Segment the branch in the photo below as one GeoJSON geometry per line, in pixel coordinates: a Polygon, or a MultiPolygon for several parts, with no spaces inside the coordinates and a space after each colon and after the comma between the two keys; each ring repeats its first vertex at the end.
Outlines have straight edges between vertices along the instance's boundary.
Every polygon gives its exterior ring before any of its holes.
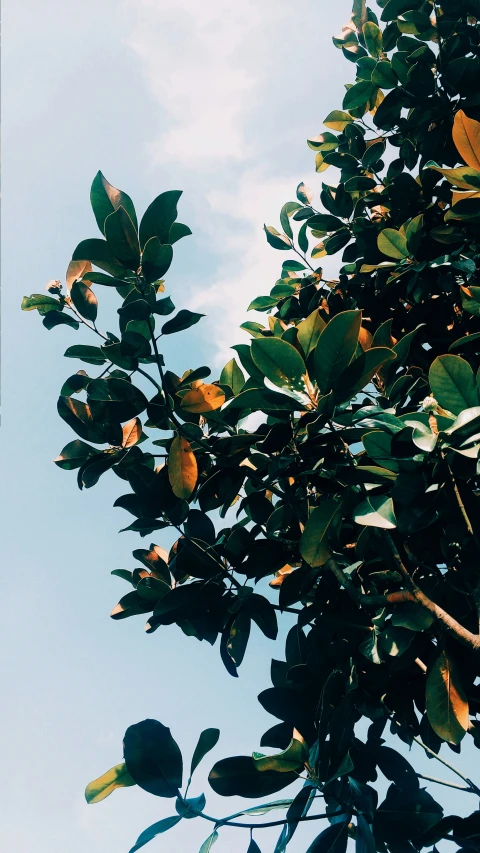
{"type": "MultiPolygon", "coordinates": [[[[260,823],[256,823],[233,821],[232,819],[246,813],[244,812],[238,812],[224,819],[212,817],[193,807],[190,803],[186,803],[183,797],[179,793],[178,798],[187,805],[189,809],[208,821],[213,822],[218,827],[226,826],[253,829],[259,829],[285,825],[293,821],[285,819],[260,823]]],[[[317,815],[307,815],[294,820],[298,822],[332,818],[332,814],[321,814],[317,815]]],[[[347,814],[347,812],[338,812],[337,815],[347,814]]]]}
{"type": "Polygon", "coordinates": [[[399,553],[390,535],[384,530],[385,537],[390,549],[397,570],[402,577],[404,582],[416,603],[420,604],[424,609],[431,613],[447,632],[453,636],[461,643],[475,652],[480,652],[480,634],[475,634],[468,630],[442,608],[430,599],[415,583],[403,563],[399,553]]]}

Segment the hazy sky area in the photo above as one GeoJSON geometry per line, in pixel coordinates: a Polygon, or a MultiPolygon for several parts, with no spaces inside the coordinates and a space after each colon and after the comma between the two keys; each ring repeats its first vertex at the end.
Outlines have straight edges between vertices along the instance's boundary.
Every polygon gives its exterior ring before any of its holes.
{"type": "MultiPolygon", "coordinates": [[[[122,483],[110,473],[91,491],[79,492],[74,474],[61,471],[51,461],[74,435],[56,414],[56,397],[65,378],[83,365],[60,358],[72,343],[93,343],[85,333],[59,327],[47,333],[36,313],[20,313],[21,296],[43,290],[49,278],[63,279],[72,251],[81,239],[99,234],[89,204],[90,182],[98,169],[134,198],[139,213],[162,190],[183,188],[179,217],[195,234],[177,245],[166,289],[178,308],[193,308],[209,315],[193,330],[173,336],[165,353],[167,364],[178,373],[205,363],[220,368],[230,356],[228,345],[248,340],[238,328],[253,297],[268,292],[278,276],[282,255],[266,246],[262,223],[278,225],[278,213],[302,179],[315,190],[326,176],[314,174],[314,155],[304,141],[322,130],[322,119],[342,102],[343,83],[352,81],[353,70],[331,43],[331,37],[349,17],[350,1],[266,0],[80,0],[5,0],[3,7],[3,139],[2,484],[4,602],[1,623],[4,658],[2,716],[2,849],[11,853],[127,853],[144,827],[173,813],[173,801],[154,798],[136,787],[119,791],[101,804],[87,807],[83,794],[85,784],[122,760],[122,736],[128,725],[150,716],[170,726],[187,762],[202,728],[219,726],[222,739],[199,771],[191,795],[207,792],[208,813],[221,816],[246,803],[214,796],[206,780],[207,769],[219,758],[258,749],[261,733],[276,722],[258,704],[254,695],[269,685],[270,658],[283,656],[284,627],[277,646],[255,630],[238,681],[227,675],[216,648],[186,637],[176,626],[145,635],[142,616],[114,623],[108,612],[127,588],[110,570],[135,567],[131,551],[150,542],[117,530],[133,520],[123,510],[111,508],[122,483]]],[[[212,828],[202,820],[186,821],[145,848],[150,853],[195,853],[212,828]]],[[[224,828],[213,853],[246,853],[249,834],[224,828]]],[[[300,829],[288,851],[302,853],[320,828],[310,824],[300,829]]],[[[453,791],[437,788],[432,792],[451,809],[462,810],[462,799],[453,791]]],[[[264,853],[273,849],[277,829],[255,836],[264,853]]],[[[469,739],[469,772],[474,775],[477,756],[469,739]]],[[[425,773],[443,776],[447,771],[424,761],[425,773]]],[[[171,540],[160,532],[151,539],[167,547],[171,540]]]]}

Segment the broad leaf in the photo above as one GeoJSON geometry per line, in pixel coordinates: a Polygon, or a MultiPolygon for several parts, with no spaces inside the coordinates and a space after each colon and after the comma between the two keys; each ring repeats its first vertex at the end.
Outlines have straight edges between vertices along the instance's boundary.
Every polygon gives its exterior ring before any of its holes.
{"type": "Polygon", "coordinates": [[[453,744],[459,744],[469,727],[469,705],[460,680],[460,676],[453,661],[445,651],[441,651],[428,668],[426,686],[426,711],[430,725],[437,735],[443,740],[453,744]]]}
{"type": "Polygon", "coordinates": [[[290,344],[280,338],[272,337],[254,339],[251,348],[252,358],[256,365],[269,380],[279,387],[288,387],[303,390],[305,385],[304,376],[306,372],[305,363],[296,349],[290,344]]]}
{"type": "Polygon", "coordinates": [[[137,784],[142,788],[152,794],[162,797],[173,797],[177,795],[182,783],[182,757],[179,747],[171,735],[170,729],[155,720],[145,720],[127,728],[124,739],[124,756],[128,771],[137,784]]]}
{"type": "Polygon", "coordinates": [[[351,310],[339,313],[329,321],[321,333],[315,349],[314,362],[315,379],[322,394],[328,393],[341,373],[350,363],[354,357],[356,351],[361,323],[361,311],[351,310]]]}
{"type": "Polygon", "coordinates": [[[125,762],[117,765],[98,778],[88,784],[85,790],[85,796],[87,803],[92,804],[99,802],[109,796],[117,788],[133,786],[136,783],[129,774],[125,762]]]}
{"type": "Polygon", "coordinates": [[[179,815],[168,817],[155,823],[142,832],[138,838],[134,846],[130,849],[129,853],[134,853],[154,838],[160,834],[162,834],[175,826],[183,817],[179,815]]]}
{"type": "Polygon", "coordinates": [[[479,401],[473,372],[468,362],[456,355],[447,354],[436,357],[430,368],[429,375],[430,387],[433,395],[441,407],[458,416],[464,409],[477,406],[479,401]]]}
{"type": "Polygon", "coordinates": [[[137,220],[134,206],[130,197],[125,193],[111,185],[106,179],[103,174],[99,171],[95,177],[92,184],[90,194],[90,199],[94,215],[102,235],[105,235],[105,221],[107,217],[121,206],[126,210],[135,227],[137,226],[137,220]]]}
{"type": "Polygon", "coordinates": [[[176,497],[188,500],[194,491],[198,475],[198,468],[195,454],[192,452],[190,443],[184,437],[177,435],[174,439],[170,448],[168,459],[168,473],[170,484],[176,497]]]}
{"type": "Polygon", "coordinates": [[[455,115],[452,134],[454,143],[460,155],[468,166],[476,170],[480,170],[480,123],[466,116],[463,110],[459,110],[455,115]]]}
{"type": "Polygon", "coordinates": [[[220,730],[216,728],[208,728],[201,732],[200,736],[194,751],[192,758],[190,770],[190,776],[192,776],[195,770],[206,754],[213,749],[219,740],[220,730]]]}
{"type": "Polygon", "coordinates": [[[221,388],[215,385],[203,384],[197,388],[188,392],[183,396],[180,404],[180,408],[187,412],[195,414],[206,414],[221,407],[225,401],[225,395],[221,388]]]}
{"type": "Polygon", "coordinates": [[[329,535],[342,507],[342,503],[332,498],[324,501],[311,512],[300,541],[300,553],[307,564],[313,567],[323,566],[331,556],[331,551],[329,545],[329,535]]]}

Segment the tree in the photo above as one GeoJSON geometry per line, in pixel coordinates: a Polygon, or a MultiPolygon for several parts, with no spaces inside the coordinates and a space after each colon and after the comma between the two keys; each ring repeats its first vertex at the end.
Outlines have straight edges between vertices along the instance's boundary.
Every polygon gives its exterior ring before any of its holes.
{"type": "Polygon", "coordinates": [[[318,173],[336,166],[339,178],[322,185],[319,203],[304,183],[280,212],[281,231],[266,225],[267,243],[286,254],[277,283],[249,306],[268,315],[267,321],[242,324],[253,340],[234,346],[236,354],[213,382],[209,368],[197,366],[180,377],[166,367],[160,351],[162,337],[189,329],[203,315],[176,308],[163,291],[175,244],[191,231],[176,220],[180,192],[162,192],[147,209],[139,224],[131,198],[96,174],[90,197],[102,238],[80,242],[67,270],[65,293],[57,280],[22,302],[24,310],[38,310],[48,330],[60,324],[89,328],[100,341],[70,346],[64,355],[89,365],[68,377],[61,389],[57,412],[76,434],[54,461],[64,470],[76,469],[79,488],[90,488],[109,470],[121,478],[124,492],[115,503],[135,516],[128,529],[150,538],[169,526],[179,532],[170,554],[154,543],[133,552],[134,570],[114,570],[131,588],[111,611],[115,620],[143,614],[149,633],[175,622],[187,634],[219,646],[221,658],[230,675],[237,677],[253,623],[270,639],[277,635],[277,614],[295,613],[296,623],[288,634],[284,661],[272,660],[272,685],[259,695],[260,704],[279,721],[262,736],[260,744],[278,752],[222,759],[210,770],[210,785],[220,795],[267,799],[300,777],[296,795],[221,819],[205,815],[205,796],[187,798],[193,770],[218,740],[218,729],[202,731],[182,795],[182,753],[165,724],[150,719],[133,725],[125,733],[123,762],[86,787],[87,802],[98,802],[117,788],[136,784],[155,796],[174,798],[176,813],[144,831],[130,853],[187,817],[204,816],[215,828],[201,849],[205,853],[228,825],[281,826],[276,853],[284,852],[300,821],[324,819],[325,826],[308,850],[344,853],[349,837],[355,838],[358,852],[410,853],[448,838],[465,851],[478,850],[480,811],[463,818],[447,814],[419,782],[419,774],[383,737],[386,730],[409,745],[415,741],[462,778],[464,791],[480,795],[480,788],[443,758],[447,747],[459,754],[462,742],[479,747],[480,601],[479,557],[480,341],[480,95],[480,0],[381,0],[379,19],[363,0],[355,0],[351,20],[333,42],[356,71],[355,83],[347,85],[342,107],[325,117],[327,131],[309,140],[318,173]],[[98,290],[109,286],[120,298],[118,335],[97,329],[98,290]],[[338,281],[324,279],[320,258],[342,252],[338,281]],[[392,783],[382,804],[374,786],[379,771],[392,783]],[[287,814],[258,824],[255,817],[281,807],[287,814]],[[361,719],[370,721],[366,742],[354,730],[361,719]],[[251,430],[247,415],[263,412],[261,424],[251,430]]]}

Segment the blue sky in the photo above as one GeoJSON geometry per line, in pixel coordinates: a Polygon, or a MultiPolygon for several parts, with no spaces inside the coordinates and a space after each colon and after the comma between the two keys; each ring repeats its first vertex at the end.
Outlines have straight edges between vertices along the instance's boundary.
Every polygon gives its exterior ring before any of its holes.
{"type": "MultiPolygon", "coordinates": [[[[325,114],[339,106],[351,70],[330,41],[348,17],[350,2],[213,0],[200,4],[195,0],[49,1],[47,5],[21,0],[4,5],[4,124],[2,468],[3,563],[7,586],[2,616],[4,667],[2,790],[4,849],[22,853],[125,853],[146,825],[171,813],[173,803],[156,799],[135,788],[117,792],[102,804],[87,807],[82,796],[85,784],[121,760],[121,740],[126,726],[150,715],[169,725],[187,757],[203,727],[217,724],[223,735],[211,759],[258,748],[259,735],[274,722],[259,706],[254,696],[267,685],[270,658],[283,652],[256,633],[237,681],[227,676],[216,649],[186,638],[176,627],[145,636],[141,618],[115,622],[108,618],[111,607],[126,589],[109,571],[134,565],[130,550],[143,544],[132,534],[117,534],[127,515],[111,505],[119,493],[119,480],[106,476],[92,492],[79,493],[73,476],[59,470],[51,461],[72,436],[55,411],[57,392],[73,365],[60,357],[69,344],[89,340],[61,327],[47,333],[36,315],[19,313],[22,295],[42,291],[49,278],[62,278],[73,249],[81,239],[97,234],[88,199],[90,182],[99,167],[113,184],[131,193],[140,213],[161,190],[184,188],[180,217],[195,233],[178,246],[167,289],[178,308],[189,307],[209,314],[193,332],[177,336],[166,353],[167,363],[178,372],[206,363],[219,368],[230,356],[228,346],[244,339],[236,330],[252,297],[269,291],[278,274],[279,256],[265,245],[262,223],[278,225],[278,211],[302,179],[314,189],[321,186],[305,139],[320,132],[325,114]]],[[[196,852],[210,829],[198,820],[185,822],[147,849],[196,852]]],[[[224,832],[214,851],[245,851],[249,840],[238,831],[224,832]]],[[[220,815],[235,809],[235,803],[208,795],[209,812],[220,815]]],[[[300,831],[291,853],[304,850],[316,831],[311,826],[300,831]]],[[[206,776],[199,771],[195,795],[206,789],[206,776]]],[[[262,849],[271,849],[272,835],[257,837],[262,849]]]]}

